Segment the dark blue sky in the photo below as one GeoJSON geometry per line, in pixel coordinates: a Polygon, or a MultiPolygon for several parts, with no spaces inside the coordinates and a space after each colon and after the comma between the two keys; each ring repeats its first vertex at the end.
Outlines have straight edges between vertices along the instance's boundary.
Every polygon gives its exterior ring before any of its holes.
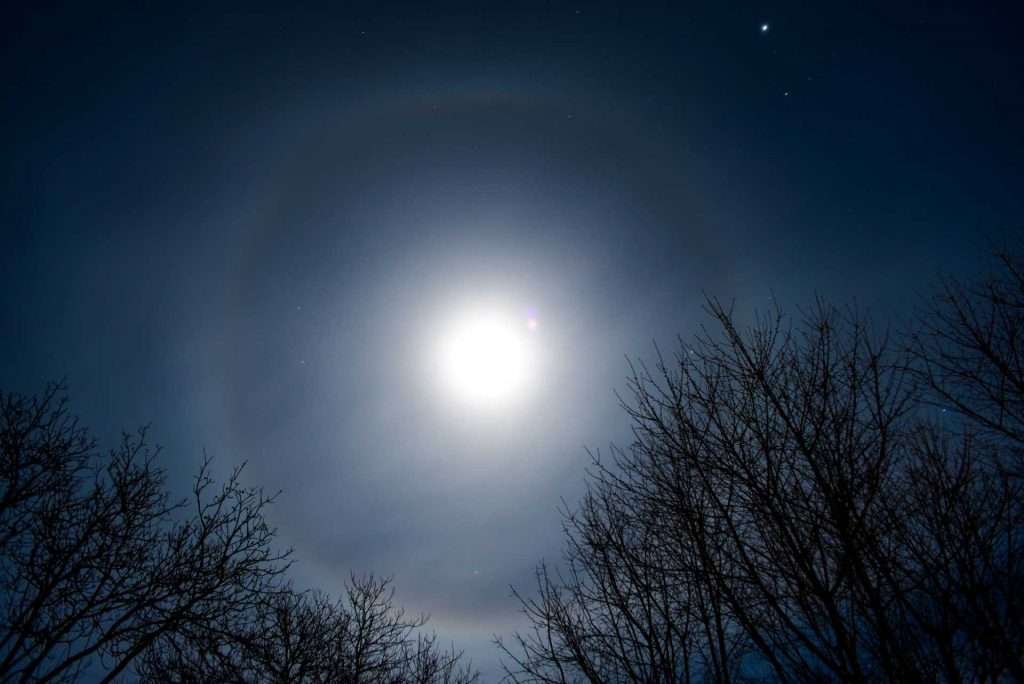
{"type": "Polygon", "coordinates": [[[939,273],[976,274],[993,245],[1020,233],[1024,193],[1024,59],[1019,8],[986,3],[805,5],[728,3],[639,5],[551,3],[455,4],[341,3],[298,11],[276,7],[154,9],[30,6],[5,17],[1,50],[4,171],[0,180],[0,382],[5,390],[35,392],[49,380],[67,378],[75,407],[102,438],[150,422],[174,487],[185,487],[205,448],[222,472],[247,459],[249,481],[285,491],[272,515],[284,543],[295,546],[299,581],[336,591],[350,570],[394,574],[402,604],[432,613],[435,628],[465,647],[489,676],[497,655],[485,642],[517,624],[508,584],[528,585],[534,563],[559,556],[558,502],[578,495],[587,458],[582,448],[624,439],[628,428],[612,394],[626,376],[625,355],[650,356],[651,343],[695,333],[703,292],[734,300],[742,311],[803,304],[817,295],[859,305],[897,325],[939,273]],[[538,314],[543,364],[529,396],[504,414],[452,409],[429,377],[429,349],[447,315],[480,300],[538,314]]]}

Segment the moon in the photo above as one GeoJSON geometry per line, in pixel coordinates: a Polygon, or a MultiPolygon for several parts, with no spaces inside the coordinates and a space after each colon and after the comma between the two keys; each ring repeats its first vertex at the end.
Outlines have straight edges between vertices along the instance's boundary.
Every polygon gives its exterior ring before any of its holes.
{"type": "Polygon", "coordinates": [[[449,393],[460,402],[477,407],[486,408],[506,405],[521,396],[530,378],[533,368],[529,336],[537,327],[536,319],[520,321],[496,311],[484,310],[467,314],[453,321],[442,336],[439,352],[440,376],[449,393]]]}

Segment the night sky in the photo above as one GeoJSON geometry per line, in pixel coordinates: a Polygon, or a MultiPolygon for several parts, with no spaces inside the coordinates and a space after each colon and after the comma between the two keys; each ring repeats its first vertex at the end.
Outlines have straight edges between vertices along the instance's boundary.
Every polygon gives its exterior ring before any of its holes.
{"type": "Polygon", "coordinates": [[[299,10],[255,6],[161,9],[27,6],[3,18],[3,173],[0,179],[0,387],[35,394],[50,380],[66,380],[74,409],[107,445],[122,431],[148,423],[175,492],[184,493],[206,450],[220,477],[247,460],[246,482],[284,491],[270,514],[282,545],[294,546],[296,583],[337,592],[351,571],[394,575],[398,601],[411,612],[426,611],[443,640],[454,640],[493,682],[499,657],[489,640],[520,625],[509,584],[530,590],[534,565],[561,556],[560,501],[579,497],[590,448],[629,442],[629,426],[613,392],[624,387],[627,356],[645,358],[698,331],[704,294],[734,301],[741,316],[778,304],[790,310],[821,297],[862,308],[886,324],[900,325],[942,272],[971,277],[987,266],[987,254],[1024,226],[1024,23],[1019,6],[973,3],[899,6],[712,3],[642,5],[550,2],[454,5],[349,3],[299,10]],[[438,375],[436,351],[453,319],[482,306],[523,323],[531,355],[529,381],[508,401],[484,405],[458,400],[438,375]]]}

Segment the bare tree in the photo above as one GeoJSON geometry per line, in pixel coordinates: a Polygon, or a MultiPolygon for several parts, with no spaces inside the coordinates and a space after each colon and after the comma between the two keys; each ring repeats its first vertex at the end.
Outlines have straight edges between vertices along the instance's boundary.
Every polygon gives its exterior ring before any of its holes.
{"type": "Polygon", "coordinates": [[[333,643],[334,660],[331,681],[358,684],[471,684],[477,680],[477,674],[453,647],[447,650],[441,648],[435,635],[422,632],[421,628],[427,623],[427,615],[411,617],[394,604],[394,592],[390,578],[380,579],[371,576],[352,576],[346,592],[346,608],[341,610],[345,627],[333,643]]]}
{"type": "Polygon", "coordinates": [[[332,601],[320,592],[297,592],[287,586],[238,620],[222,622],[218,628],[188,635],[171,634],[147,652],[139,669],[143,681],[188,683],[213,681],[245,683],[434,684],[472,684],[478,677],[457,651],[440,649],[434,636],[419,632],[426,621],[425,616],[409,617],[394,605],[390,580],[353,576],[343,599],[332,601]]]}
{"type": "Polygon", "coordinates": [[[927,400],[942,410],[951,411],[966,418],[971,428],[1003,442],[997,454],[1017,477],[1024,477],[1024,264],[1019,256],[1004,252],[998,256],[1000,269],[977,284],[963,283],[952,278],[945,279],[923,313],[919,327],[911,339],[910,349],[916,362],[912,369],[925,388],[927,400]]]}
{"type": "MultiPolygon", "coordinates": [[[[954,430],[927,411],[911,362],[859,319],[823,305],[794,325],[779,312],[740,331],[730,310],[708,301],[716,332],[705,330],[668,361],[636,366],[623,407],[633,420],[635,441],[628,449],[613,449],[610,461],[594,458],[589,491],[577,511],[566,511],[567,557],[564,571],[553,575],[541,565],[536,598],[519,597],[534,629],[504,645],[508,677],[515,682],[729,682],[764,678],[786,682],[861,682],[992,681],[999,676],[1022,680],[1022,494],[1019,483],[994,466],[1001,446],[968,430],[954,430]]],[[[989,417],[985,427],[1009,433],[1009,421],[966,398],[961,411],[989,417]]],[[[1021,344],[1005,322],[1002,345],[1021,344]]]]}
{"type": "Polygon", "coordinates": [[[271,550],[273,533],[262,516],[269,499],[259,491],[242,487],[237,469],[221,487],[214,486],[205,463],[195,481],[192,501],[170,502],[163,472],[153,464],[156,451],[147,447],[144,432],[125,436],[120,446],[103,459],[89,435],[68,414],[61,386],[52,386],[37,400],[9,394],[0,395],[0,491],[0,677],[7,681],[72,681],[90,665],[103,668],[102,682],[113,681],[162,636],[197,629],[259,602],[285,568],[286,554],[271,550]]]}
{"type": "Polygon", "coordinates": [[[987,662],[994,674],[1008,673],[1017,681],[1024,681],[1024,437],[1024,268],[1019,251],[998,253],[996,270],[975,284],[945,277],[936,295],[928,303],[908,346],[912,360],[908,371],[919,384],[923,403],[938,409],[944,428],[942,436],[929,441],[923,472],[933,484],[931,500],[923,504],[935,543],[925,551],[936,556],[934,580],[969,586],[971,591],[946,605],[949,621],[959,624],[970,636],[957,647],[980,667],[987,662]],[[934,451],[950,451],[949,442],[956,442],[955,454],[935,458],[934,451]],[[936,468],[937,459],[945,468],[936,468]]]}
{"type": "Polygon", "coordinates": [[[92,438],[68,412],[63,387],[51,386],[37,399],[0,393],[0,679],[21,682],[74,682],[85,673],[109,683],[131,669],[146,682],[223,683],[472,684],[478,677],[458,651],[441,649],[436,636],[422,632],[426,616],[408,617],[395,604],[391,580],[353,576],[343,599],[333,600],[319,592],[296,592],[285,578],[290,552],[273,551],[274,532],[262,514],[272,498],[240,484],[241,468],[234,470],[223,485],[215,486],[206,460],[195,479],[191,499],[171,501],[166,491],[164,474],[155,464],[158,451],[147,446],[144,432],[124,436],[120,446],[103,457],[92,438]]]}
{"type": "MultiPolygon", "coordinates": [[[[529,598],[515,592],[533,625],[531,633],[514,635],[514,648],[499,639],[498,643],[513,665],[506,670],[514,681],[566,682],[571,681],[612,682],[626,681],[665,682],[702,678],[712,681],[727,681],[748,645],[726,611],[720,591],[694,580],[700,554],[718,555],[722,549],[716,538],[700,537],[704,544],[684,545],[686,553],[676,556],[662,534],[667,529],[645,512],[630,487],[643,483],[615,479],[599,460],[587,493],[577,511],[564,511],[568,544],[565,569],[554,573],[542,564],[537,571],[537,596],[529,598]]],[[[634,473],[624,471],[615,477],[631,477],[634,473]]]]}
{"type": "Polygon", "coordinates": [[[904,518],[893,540],[902,567],[909,568],[906,596],[901,597],[909,617],[903,631],[916,635],[919,648],[935,668],[934,679],[942,681],[1024,681],[1024,489],[1020,480],[1006,475],[989,445],[971,434],[952,434],[933,425],[923,425],[915,441],[915,458],[905,478],[904,518]]]}

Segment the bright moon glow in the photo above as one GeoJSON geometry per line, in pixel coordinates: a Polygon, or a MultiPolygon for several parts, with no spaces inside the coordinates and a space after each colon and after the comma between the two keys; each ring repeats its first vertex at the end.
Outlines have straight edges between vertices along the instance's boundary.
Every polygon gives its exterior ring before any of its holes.
{"type": "Polygon", "coordinates": [[[531,364],[527,337],[528,331],[536,328],[536,323],[520,322],[490,312],[471,315],[457,321],[442,342],[440,354],[442,380],[460,400],[479,406],[490,406],[507,402],[520,394],[528,378],[531,364]]]}

